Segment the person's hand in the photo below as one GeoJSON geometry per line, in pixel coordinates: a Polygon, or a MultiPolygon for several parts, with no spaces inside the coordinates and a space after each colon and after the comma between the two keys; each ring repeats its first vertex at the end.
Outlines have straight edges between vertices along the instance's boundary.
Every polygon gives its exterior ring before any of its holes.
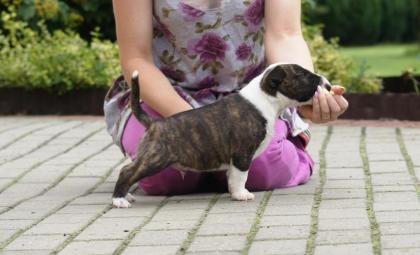
{"type": "Polygon", "coordinates": [[[299,107],[298,110],[301,115],[315,123],[325,123],[336,120],[341,115],[347,110],[349,104],[347,100],[343,96],[345,89],[340,86],[332,86],[331,90],[334,94],[324,91],[318,91],[317,95],[313,96],[313,104],[299,107]]]}

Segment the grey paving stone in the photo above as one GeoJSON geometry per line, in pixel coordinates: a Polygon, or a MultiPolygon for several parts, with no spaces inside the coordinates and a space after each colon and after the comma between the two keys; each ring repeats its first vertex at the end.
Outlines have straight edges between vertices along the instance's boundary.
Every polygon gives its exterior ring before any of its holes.
{"type": "Polygon", "coordinates": [[[14,230],[9,230],[1,229],[0,232],[0,242],[1,244],[4,240],[5,241],[11,237],[16,231],[14,230]]]}
{"type": "Polygon", "coordinates": [[[77,231],[83,226],[83,224],[73,223],[65,223],[45,224],[41,224],[41,223],[33,227],[26,232],[25,233],[29,235],[51,235],[55,234],[68,235],[77,231]]]}
{"type": "Polygon", "coordinates": [[[66,237],[62,235],[24,235],[19,237],[12,242],[7,246],[6,246],[5,250],[25,250],[29,251],[36,250],[51,250],[53,249],[66,239],[66,237]]]}
{"type": "Polygon", "coordinates": [[[136,235],[132,241],[130,242],[130,246],[152,246],[157,245],[155,246],[165,245],[163,246],[172,245],[181,245],[183,241],[187,238],[188,234],[188,230],[167,230],[165,231],[142,231],[136,235]]]}
{"type": "Polygon", "coordinates": [[[395,222],[393,223],[382,223],[380,224],[380,228],[381,234],[386,235],[405,235],[420,234],[420,222],[395,222]]]}
{"type": "Polygon", "coordinates": [[[366,193],[365,189],[324,189],[324,191],[322,197],[324,200],[333,199],[347,199],[360,198],[364,198],[366,197],[366,193]]]}
{"type": "Polygon", "coordinates": [[[246,239],[246,235],[240,236],[234,235],[236,236],[197,236],[194,240],[189,249],[189,251],[193,252],[206,251],[237,251],[241,250],[245,247],[246,239]]]}
{"type": "Polygon", "coordinates": [[[249,254],[264,254],[268,255],[281,254],[304,254],[306,247],[306,240],[277,240],[273,241],[255,241],[252,245],[249,254]]]}
{"type": "Polygon", "coordinates": [[[323,209],[325,208],[320,209],[318,214],[318,218],[322,219],[323,218],[328,219],[355,218],[362,218],[367,217],[367,213],[365,208],[360,207],[358,208],[354,208],[334,209],[323,209]]]}
{"type": "Polygon", "coordinates": [[[401,161],[394,161],[392,162],[369,162],[369,169],[372,174],[383,173],[407,173],[407,167],[405,162],[401,161]]]}
{"type": "Polygon", "coordinates": [[[313,196],[312,194],[310,195],[275,195],[271,197],[268,203],[270,206],[273,205],[297,205],[308,204],[312,204],[313,200],[313,196]]]}
{"type": "Polygon", "coordinates": [[[374,186],[373,189],[374,192],[395,192],[406,191],[410,191],[415,192],[415,190],[414,186],[410,184],[411,185],[396,185],[378,186],[374,186]]]}
{"type": "Polygon", "coordinates": [[[135,255],[144,254],[163,255],[172,255],[176,254],[176,253],[179,248],[180,247],[176,245],[173,245],[169,246],[130,246],[126,248],[122,254],[125,255],[135,255]]]}
{"type": "Polygon", "coordinates": [[[367,218],[355,218],[333,219],[319,219],[318,222],[318,229],[321,230],[345,230],[362,229],[366,229],[370,228],[368,219],[367,218]]]}
{"type": "Polygon", "coordinates": [[[391,202],[395,201],[402,202],[414,202],[418,201],[418,198],[416,193],[414,192],[397,192],[393,193],[390,192],[386,193],[375,193],[374,196],[374,201],[378,203],[385,202],[391,202]]]}
{"type": "Polygon", "coordinates": [[[0,220],[0,230],[16,230],[23,229],[32,224],[36,220],[31,220],[27,219],[29,220],[0,220]]]}
{"type": "Polygon", "coordinates": [[[209,251],[207,252],[187,252],[186,255],[239,255],[243,253],[240,251],[209,251]]]}
{"type": "Polygon", "coordinates": [[[111,254],[117,249],[120,244],[120,241],[107,240],[105,241],[79,241],[73,242],[71,243],[67,246],[60,252],[57,254],[64,255],[87,254],[103,255],[107,254],[111,254]]]}
{"type": "Polygon", "coordinates": [[[126,237],[132,229],[136,227],[142,223],[146,219],[143,217],[139,217],[137,218],[121,218],[117,219],[113,218],[100,218],[87,228],[79,235],[77,236],[75,240],[80,241],[97,240],[118,239],[122,239],[126,237]]]}
{"type": "Polygon", "coordinates": [[[420,241],[419,243],[420,238],[420,234],[411,234],[409,235],[382,235],[381,238],[382,248],[386,249],[393,248],[420,248],[420,241]]]}
{"type": "Polygon", "coordinates": [[[375,161],[403,161],[404,159],[402,155],[394,152],[384,152],[382,153],[370,153],[368,156],[370,162],[375,161]]]}
{"type": "Polygon", "coordinates": [[[355,199],[340,199],[324,200],[321,202],[320,209],[337,208],[335,209],[346,208],[366,208],[366,202],[364,198],[357,198],[355,199]]]}
{"type": "MultiPolygon", "coordinates": [[[[1,255],[27,255],[28,253],[28,251],[26,250],[17,250],[19,251],[13,250],[5,250],[7,251],[2,251],[1,255]]],[[[34,255],[47,255],[51,253],[53,251],[51,250],[33,250],[29,252],[31,253],[29,254],[34,255]]]]}
{"type": "Polygon", "coordinates": [[[364,180],[329,180],[325,183],[324,188],[327,189],[362,189],[365,187],[365,183],[364,180]]]}
{"type": "Polygon", "coordinates": [[[338,244],[371,243],[371,234],[369,229],[363,229],[359,230],[355,229],[353,230],[345,230],[323,231],[319,231],[317,235],[316,244],[319,245],[333,245],[338,244]]]}
{"type": "Polygon", "coordinates": [[[173,219],[180,220],[197,220],[200,218],[204,211],[203,209],[180,210],[164,210],[162,209],[154,216],[153,221],[165,221],[173,219]]]}
{"type": "Polygon", "coordinates": [[[373,254],[373,250],[372,249],[371,244],[361,243],[363,244],[352,244],[332,245],[328,245],[316,246],[315,249],[315,255],[328,255],[333,254],[348,255],[361,254],[366,255],[373,254]]]}
{"type": "Polygon", "coordinates": [[[309,225],[311,222],[311,217],[308,215],[298,215],[294,216],[288,215],[284,215],[280,216],[264,216],[261,222],[261,226],[292,226],[305,225],[309,225]]]}
{"type": "Polygon", "coordinates": [[[216,223],[214,224],[203,224],[200,228],[197,233],[197,236],[221,235],[246,235],[250,231],[251,225],[252,224],[246,223],[241,224],[221,223],[216,223]]]}
{"type": "Polygon", "coordinates": [[[89,205],[70,205],[66,206],[60,210],[55,213],[58,214],[89,214],[96,213],[100,211],[101,211],[107,207],[107,205],[101,205],[103,204],[97,205],[91,205],[87,204],[89,205]]]}
{"type": "Polygon", "coordinates": [[[209,214],[206,218],[199,230],[197,235],[212,235],[235,234],[242,234],[244,235],[248,233],[252,224],[253,224],[255,217],[255,212],[247,213],[235,213],[234,215],[230,214],[209,214]]]}
{"type": "Polygon", "coordinates": [[[269,205],[265,208],[264,215],[268,216],[271,215],[307,215],[311,214],[312,205],[310,204],[307,204],[303,205],[279,205],[277,206],[269,205]]]}
{"type": "Polygon", "coordinates": [[[310,231],[310,227],[308,226],[261,226],[256,235],[255,240],[267,240],[290,239],[306,239],[309,235],[310,231]]]}
{"type": "Polygon", "coordinates": [[[312,181],[310,181],[304,185],[301,185],[289,188],[281,189],[277,189],[273,191],[273,195],[310,195],[314,193],[317,186],[318,186],[318,182],[313,179],[310,180],[312,181]]]}
{"type": "Polygon", "coordinates": [[[121,210],[121,209],[114,208],[107,212],[107,213],[101,216],[104,218],[132,218],[145,217],[150,215],[155,209],[155,207],[150,207],[144,208],[140,206],[139,207],[135,206],[137,207],[133,207],[121,210]]]}
{"type": "Polygon", "coordinates": [[[408,211],[391,211],[379,212],[375,212],[376,218],[379,223],[386,222],[407,222],[420,221],[420,210],[412,210],[408,211]]]}
{"type": "Polygon", "coordinates": [[[406,202],[401,202],[391,201],[389,202],[381,202],[383,203],[374,202],[374,209],[376,212],[385,211],[393,211],[412,210],[420,210],[420,205],[419,203],[415,201],[411,202],[412,201],[406,202]]]}
{"type": "Polygon", "coordinates": [[[143,230],[183,230],[187,229],[188,230],[193,228],[197,222],[198,221],[191,220],[187,221],[167,220],[169,221],[157,221],[159,222],[152,221],[143,228],[143,230]]]}
{"type": "Polygon", "coordinates": [[[384,173],[380,174],[374,174],[371,176],[372,180],[372,185],[397,185],[412,184],[412,183],[411,179],[408,173],[384,173]]]}
{"type": "Polygon", "coordinates": [[[364,174],[363,169],[359,168],[327,168],[326,171],[327,181],[334,180],[363,180],[364,178],[364,174]]]}
{"type": "Polygon", "coordinates": [[[382,252],[383,255],[416,255],[420,254],[420,248],[400,248],[398,249],[384,249],[382,252]]]}

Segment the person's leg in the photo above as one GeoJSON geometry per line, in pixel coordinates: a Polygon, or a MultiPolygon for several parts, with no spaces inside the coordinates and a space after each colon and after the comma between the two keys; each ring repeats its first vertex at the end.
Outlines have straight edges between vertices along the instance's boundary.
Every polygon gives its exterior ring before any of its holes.
{"type": "MultiPolygon", "coordinates": [[[[178,170],[172,167],[168,167],[157,174],[143,179],[139,182],[139,186],[149,195],[173,195],[190,193],[195,191],[198,187],[197,187],[201,178],[200,174],[192,172],[186,172],[184,178],[178,170]]],[[[145,127],[136,119],[134,115],[131,115],[124,129],[122,140],[122,144],[124,149],[131,159],[136,158],[138,145],[145,133],[145,127]]],[[[153,118],[159,118],[160,116],[150,108],[142,104],[144,110],[153,118]]]]}
{"type": "MultiPolygon", "coordinates": [[[[313,166],[313,161],[309,155],[305,150],[303,145],[299,138],[294,138],[289,136],[289,129],[285,121],[279,119],[276,124],[275,136],[265,151],[253,161],[250,167],[246,188],[251,191],[269,190],[279,188],[290,187],[305,183],[309,180],[311,174],[311,170],[313,166]]],[[[216,177],[222,185],[226,185],[226,178],[224,173],[216,173],[216,177]]]]}

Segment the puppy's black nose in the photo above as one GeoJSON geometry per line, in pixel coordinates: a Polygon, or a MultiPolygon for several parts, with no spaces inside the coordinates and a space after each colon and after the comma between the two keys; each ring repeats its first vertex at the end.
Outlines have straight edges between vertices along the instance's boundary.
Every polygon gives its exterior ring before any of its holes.
{"type": "Polygon", "coordinates": [[[331,91],[332,87],[330,84],[326,83],[322,85],[324,86],[324,88],[329,91],[331,91]]]}

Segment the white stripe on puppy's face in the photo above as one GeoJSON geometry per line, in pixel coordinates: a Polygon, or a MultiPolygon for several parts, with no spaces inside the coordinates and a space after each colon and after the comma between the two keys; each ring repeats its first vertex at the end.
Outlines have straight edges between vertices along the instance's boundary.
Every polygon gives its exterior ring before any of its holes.
{"type": "Polygon", "coordinates": [[[253,200],[255,196],[246,189],[245,186],[248,175],[248,171],[241,171],[234,166],[232,165],[230,170],[227,172],[228,182],[228,188],[233,200],[245,201],[248,200],[253,200]]]}

